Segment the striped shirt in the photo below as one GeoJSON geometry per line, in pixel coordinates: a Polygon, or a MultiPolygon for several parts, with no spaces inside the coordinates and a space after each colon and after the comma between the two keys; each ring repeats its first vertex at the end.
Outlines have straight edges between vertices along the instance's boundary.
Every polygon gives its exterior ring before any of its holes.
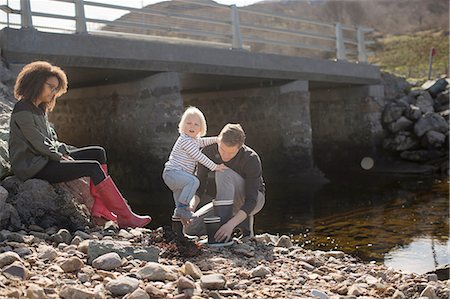
{"type": "Polygon", "coordinates": [[[207,157],[199,149],[217,142],[217,137],[212,137],[192,138],[187,135],[182,133],[178,138],[174,145],[169,157],[169,159],[165,164],[165,170],[182,170],[187,172],[193,174],[198,162],[200,163],[212,171],[215,171],[217,165],[207,157]]]}

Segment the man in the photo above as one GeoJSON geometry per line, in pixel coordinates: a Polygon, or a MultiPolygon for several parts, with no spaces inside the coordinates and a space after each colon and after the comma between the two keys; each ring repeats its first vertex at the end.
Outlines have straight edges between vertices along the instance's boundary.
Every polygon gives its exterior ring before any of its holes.
{"type": "MultiPolygon", "coordinates": [[[[242,128],[239,124],[226,124],[218,136],[218,143],[203,148],[203,153],[214,162],[218,164],[224,163],[228,168],[221,172],[215,172],[216,194],[216,200],[233,200],[233,207],[232,217],[219,228],[215,235],[215,242],[227,242],[230,238],[235,228],[239,226],[242,227],[245,235],[253,236],[253,216],[261,210],[265,202],[265,185],[262,176],[262,167],[260,159],[257,153],[252,149],[244,144],[245,140],[245,134],[242,128]]],[[[213,215],[213,206],[210,202],[194,214],[199,218],[194,218],[185,228],[185,233],[193,235],[199,235],[205,233],[203,222],[203,218],[213,215]]],[[[191,202],[191,207],[194,211],[197,204],[198,205],[200,198],[206,194],[207,181],[210,170],[199,164],[197,174],[200,181],[200,186],[197,191],[196,195],[191,202]]]]}

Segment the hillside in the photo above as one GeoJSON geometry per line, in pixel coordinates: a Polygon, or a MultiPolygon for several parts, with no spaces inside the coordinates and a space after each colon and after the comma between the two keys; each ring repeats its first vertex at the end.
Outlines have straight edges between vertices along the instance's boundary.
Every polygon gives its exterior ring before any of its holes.
{"type": "Polygon", "coordinates": [[[339,22],[350,25],[362,25],[368,27],[373,28],[382,35],[390,35],[406,34],[433,29],[448,30],[449,24],[449,0],[352,0],[344,0],[340,1],[326,0],[267,0],[250,7],[267,10],[304,18],[329,22],[339,22]]]}

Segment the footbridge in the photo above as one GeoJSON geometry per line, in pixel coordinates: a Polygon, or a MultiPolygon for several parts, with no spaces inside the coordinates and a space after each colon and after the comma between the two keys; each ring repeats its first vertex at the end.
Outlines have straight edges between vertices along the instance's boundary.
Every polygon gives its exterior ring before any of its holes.
{"type": "MultiPolygon", "coordinates": [[[[204,112],[208,122],[209,135],[217,134],[226,122],[240,122],[248,134],[247,143],[259,152],[268,170],[312,171],[316,166],[325,167],[330,162],[349,160],[355,162],[367,153],[372,152],[382,131],[378,123],[383,92],[379,68],[366,62],[364,33],[370,31],[365,28],[354,28],[354,41],[345,33],[346,27],[340,24],[325,24],[333,29],[333,35],[297,29],[264,28],[255,20],[250,24],[243,21],[243,16],[252,12],[195,0],[176,0],[189,8],[184,14],[162,11],[170,6],[133,8],[126,7],[128,14],[112,21],[85,16],[88,7],[126,10],[123,6],[102,4],[92,1],[69,0],[56,2],[69,3],[74,11],[73,16],[32,10],[29,1],[21,1],[21,8],[0,7],[9,16],[0,32],[1,55],[13,71],[18,72],[23,65],[35,60],[46,60],[61,67],[68,73],[69,91],[59,102],[51,117],[62,140],[75,145],[101,144],[107,147],[112,163],[112,170],[128,187],[147,190],[154,188],[159,179],[162,167],[177,136],[177,125],[184,106],[195,105],[204,112]],[[230,32],[217,29],[200,34],[200,29],[180,27],[175,21],[171,32],[177,33],[165,37],[161,34],[164,18],[177,18],[218,25],[221,21],[211,17],[212,12],[225,8],[231,17],[225,24],[230,32]],[[73,30],[37,25],[38,18],[57,18],[73,21],[73,30]],[[137,14],[155,18],[160,27],[148,22],[135,23],[137,14]],[[250,33],[244,34],[248,29],[269,31],[270,35],[257,38],[250,33]],[[299,40],[274,40],[274,35],[298,35],[299,40]],[[200,6],[213,9],[204,16],[195,15],[200,6]],[[260,47],[269,44],[277,46],[282,50],[260,47]],[[320,40],[317,44],[305,42],[314,37],[320,40]],[[10,16],[20,16],[20,21],[12,22],[10,16]],[[89,30],[89,23],[103,24],[89,30]],[[212,36],[212,41],[197,36],[212,36]],[[135,176],[136,173],[148,173],[148,176],[135,176]]],[[[267,12],[253,12],[264,16],[267,12]]],[[[291,22],[292,17],[282,16],[291,22]]]]}

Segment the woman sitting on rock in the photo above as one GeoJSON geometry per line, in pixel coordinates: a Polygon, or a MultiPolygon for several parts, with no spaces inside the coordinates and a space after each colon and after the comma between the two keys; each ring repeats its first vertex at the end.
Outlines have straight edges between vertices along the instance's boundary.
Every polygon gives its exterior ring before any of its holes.
{"type": "Polygon", "coordinates": [[[121,228],[131,227],[145,227],[151,220],[151,216],[140,216],[133,213],[111,178],[107,173],[106,154],[102,147],[96,146],[77,148],[70,146],[58,141],[55,132],[48,122],[47,113],[52,111],[56,103],[56,99],[67,91],[67,77],[63,70],[44,61],[37,61],[27,65],[22,69],[17,78],[14,90],[14,95],[18,101],[15,105],[11,116],[10,125],[9,150],[12,172],[23,181],[32,178],[45,180],[51,183],[57,183],[70,181],[83,177],[90,177],[90,188],[94,201],[90,214],[94,217],[100,217],[116,221],[121,228]]]}

